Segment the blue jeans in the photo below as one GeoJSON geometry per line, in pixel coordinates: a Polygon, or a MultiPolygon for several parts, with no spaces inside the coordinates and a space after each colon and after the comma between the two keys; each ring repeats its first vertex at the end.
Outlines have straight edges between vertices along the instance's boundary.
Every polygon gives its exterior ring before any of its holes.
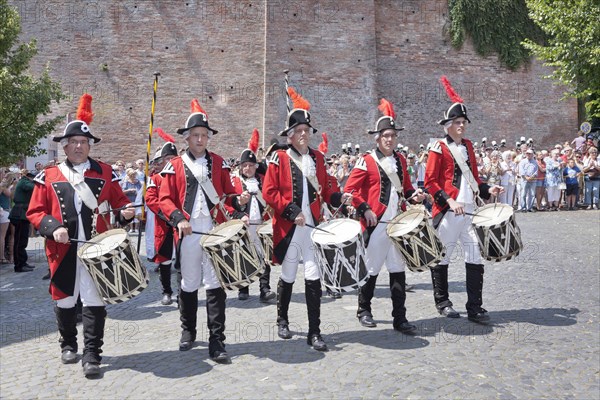
{"type": "Polygon", "coordinates": [[[598,205],[599,201],[600,185],[600,180],[593,180],[585,179],[585,205],[598,205]]]}
{"type": "Polygon", "coordinates": [[[521,195],[519,205],[519,210],[531,210],[535,199],[536,181],[529,181],[521,180],[521,195]]]}

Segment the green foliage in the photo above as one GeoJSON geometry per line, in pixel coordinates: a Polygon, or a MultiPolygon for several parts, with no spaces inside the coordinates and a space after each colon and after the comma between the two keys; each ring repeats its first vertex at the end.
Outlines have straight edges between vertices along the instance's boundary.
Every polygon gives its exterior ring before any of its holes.
{"type": "Polygon", "coordinates": [[[44,70],[38,79],[28,74],[29,63],[37,52],[35,40],[25,43],[18,44],[17,40],[21,31],[20,18],[17,11],[12,7],[8,5],[6,0],[0,0],[0,153],[0,165],[9,165],[27,156],[33,156],[41,153],[45,150],[37,148],[38,141],[51,133],[63,117],[49,118],[39,118],[50,113],[50,105],[52,101],[58,102],[64,98],[59,85],[50,78],[48,68],[44,70]]]}
{"type": "Polygon", "coordinates": [[[488,56],[494,53],[498,54],[500,62],[513,71],[521,65],[528,62],[530,55],[528,51],[521,43],[525,38],[529,38],[536,42],[541,42],[544,38],[543,32],[537,27],[529,17],[527,8],[524,0],[449,0],[450,29],[451,43],[456,48],[461,48],[467,34],[472,38],[473,44],[477,53],[483,56],[488,56]]]}
{"type": "Polygon", "coordinates": [[[530,16],[549,37],[546,45],[541,45],[525,39],[524,45],[538,58],[545,61],[545,65],[553,67],[553,72],[546,77],[568,86],[572,91],[565,95],[584,99],[587,114],[591,118],[600,118],[600,2],[596,0],[527,0],[527,4],[530,10],[530,16]]]}

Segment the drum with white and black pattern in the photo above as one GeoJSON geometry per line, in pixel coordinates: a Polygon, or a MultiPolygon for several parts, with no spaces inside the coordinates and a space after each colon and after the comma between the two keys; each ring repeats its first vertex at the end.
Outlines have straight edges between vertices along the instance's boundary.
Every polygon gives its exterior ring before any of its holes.
{"type": "Polygon", "coordinates": [[[95,284],[99,294],[105,303],[112,304],[121,303],[138,295],[148,286],[149,278],[146,268],[142,265],[139,255],[131,243],[127,232],[122,229],[112,229],[94,237],[87,243],[83,244],[78,250],[77,255],[90,274],[95,284]]]}
{"type": "Polygon", "coordinates": [[[260,259],[248,232],[248,228],[242,220],[230,220],[215,227],[208,233],[212,234],[202,236],[200,243],[210,256],[217,276],[223,288],[231,290],[245,287],[258,280],[264,272],[265,266],[264,260],[260,259]]]}
{"type": "Polygon", "coordinates": [[[269,263],[271,267],[276,265],[273,261],[273,232],[272,221],[268,220],[261,224],[258,228],[256,232],[260,242],[263,251],[265,262],[269,263]]]}
{"type": "Polygon", "coordinates": [[[407,265],[408,269],[414,272],[423,272],[437,265],[444,258],[446,250],[439,237],[437,232],[430,223],[430,219],[423,209],[415,208],[401,213],[392,220],[388,222],[386,232],[402,255],[407,265]]]}
{"type": "Polygon", "coordinates": [[[486,260],[498,262],[510,259],[517,256],[523,247],[521,237],[521,233],[516,221],[513,208],[507,204],[497,203],[488,204],[477,209],[473,215],[472,223],[478,239],[481,254],[486,260]]]}
{"type": "Polygon", "coordinates": [[[334,292],[343,292],[356,289],[364,285],[368,278],[368,274],[365,261],[366,255],[361,226],[359,222],[349,219],[333,219],[318,226],[311,234],[311,239],[315,246],[315,257],[321,273],[323,284],[334,292]]]}

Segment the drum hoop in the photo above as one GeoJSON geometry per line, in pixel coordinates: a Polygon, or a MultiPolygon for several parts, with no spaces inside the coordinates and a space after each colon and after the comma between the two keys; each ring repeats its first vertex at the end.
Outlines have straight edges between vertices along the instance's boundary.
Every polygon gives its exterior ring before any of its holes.
{"type": "Polygon", "coordinates": [[[247,228],[244,222],[238,219],[224,222],[214,227],[208,233],[214,234],[218,234],[223,235],[220,231],[225,228],[234,225],[239,225],[240,229],[233,233],[228,237],[223,238],[214,236],[207,235],[203,235],[200,239],[200,243],[203,247],[207,247],[212,248],[216,246],[221,247],[231,242],[237,235],[236,241],[246,233],[247,233],[247,228]],[[219,240],[218,242],[206,244],[206,242],[212,240],[219,240]]]}
{"type": "Polygon", "coordinates": [[[427,224],[428,219],[427,214],[423,211],[419,209],[413,209],[405,211],[399,214],[390,221],[393,223],[389,223],[386,228],[386,233],[391,239],[401,238],[404,236],[412,237],[415,234],[419,232],[423,229],[423,225],[427,224]],[[411,230],[401,235],[391,235],[390,232],[395,229],[398,222],[402,219],[409,215],[416,213],[423,215],[421,221],[411,230]]]}
{"type": "Polygon", "coordinates": [[[340,221],[346,224],[350,224],[355,228],[357,228],[358,234],[355,236],[347,240],[341,241],[338,240],[334,242],[332,241],[323,242],[315,240],[315,235],[322,235],[322,237],[326,237],[329,239],[336,240],[338,235],[334,232],[330,235],[328,235],[315,229],[311,233],[311,241],[315,244],[321,246],[327,246],[338,245],[355,243],[362,235],[362,227],[358,221],[346,218],[336,218],[323,223],[316,226],[321,229],[328,230],[328,225],[331,225],[331,223],[340,221]]]}

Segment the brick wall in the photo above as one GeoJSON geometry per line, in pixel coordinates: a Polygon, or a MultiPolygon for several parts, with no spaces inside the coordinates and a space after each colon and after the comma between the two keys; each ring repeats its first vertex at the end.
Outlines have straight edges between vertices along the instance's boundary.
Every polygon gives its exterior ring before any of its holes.
{"type": "MultiPolygon", "coordinates": [[[[13,0],[22,17],[23,39],[38,38],[39,53],[31,66],[35,73],[47,64],[70,98],[53,108],[57,114],[75,111],[79,96],[84,92],[93,94],[95,117],[91,131],[105,140],[93,149],[92,155],[113,163],[118,158],[132,160],[145,155],[152,96],[153,72],[161,71],[154,124],[172,133],[186,122],[191,98],[197,97],[209,115],[211,126],[220,131],[209,147],[226,156],[237,156],[245,148],[253,128],[258,127],[266,143],[283,128],[285,118],[284,69],[290,69],[290,81],[313,105],[312,113],[316,128],[329,134],[331,151],[339,151],[342,143],[359,143],[363,149],[373,145],[366,133],[379,116],[376,106],[382,96],[394,102],[402,124],[408,128],[400,141],[414,147],[441,133],[435,123],[449,104],[437,79],[446,73],[466,102],[473,122],[469,128],[471,138],[506,138],[511,144],[522,135],[548,145],[573,137],[577,129],[577,111],[575,101],[557,102],[564,90],[539,77],[548,71],[537,62],[516,72],[511,72],[499,65],[495,57],[480,58],[468,43],[459,52],[451,47],[444,33],[447,26],[447,3],[435,0],[413,1],[328,1],[185,1],[123,1],[13,0]]],[[[153,148],[163,143],[154,136],[153,148]]],[[[320,136],[313,139],[314,147],[320,140],[320,136]]]]}

